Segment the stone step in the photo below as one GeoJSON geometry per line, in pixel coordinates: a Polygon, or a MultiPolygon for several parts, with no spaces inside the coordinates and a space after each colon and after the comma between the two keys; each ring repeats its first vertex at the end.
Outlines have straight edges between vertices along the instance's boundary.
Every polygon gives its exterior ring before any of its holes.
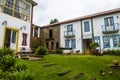
{"type": "Polygon", "coordinates": [[[97,80],[95,79],[97,78],[93,77],[88,80],[97,80]]]}
{"type": "Polygon", "coordinates": [[[71,79],[69,80],[76,80],[84,75],[83,74],[82,72],[81,72],[77,74],[71,79]]]}
{"type": "Polygon", "coordinates": [[[72,69],[71,69],[61,72],[58,73],[59,76],[62,76],[72,71],[72,69]]]}
{"type": "Polygon", "coordinates": [[[48,63],[50,64],[45,64],[44,67],[47,67],[55,65],[57,64],[53,63],[48,63]]]}

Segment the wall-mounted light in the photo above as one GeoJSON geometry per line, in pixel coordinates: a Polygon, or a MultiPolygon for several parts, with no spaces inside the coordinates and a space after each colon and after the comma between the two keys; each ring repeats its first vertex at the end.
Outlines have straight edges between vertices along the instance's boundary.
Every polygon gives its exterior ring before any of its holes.
{"type": "Polygon", "coordinates": [[[120,16],[117,16],[117,20],[119,17],[120,16]]]}
{"type": "Polygon", "coordinates": [[[7,20],[6,20],[2,22],[2,26],[5,25],[7,25],[7,20]]]}
{"type": "Polygon", "coordinates": [[[26,30],[26,26],[22,26],[21,28],[20,26],[20,30],[24,30],[22,29],[26,30]]]}

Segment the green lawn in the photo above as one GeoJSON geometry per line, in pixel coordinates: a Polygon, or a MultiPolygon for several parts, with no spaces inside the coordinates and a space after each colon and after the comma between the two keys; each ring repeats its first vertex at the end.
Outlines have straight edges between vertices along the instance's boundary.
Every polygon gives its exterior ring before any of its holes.
{"type": "MultiPolygon", "coordinates": [[[[18,60],[16,61],[22,62],[27,64],[29,69],[30,69],[32,74],[33,72],[35,76],[35,80],[69,80],[75,75],[78,73],[83,72],[84,74],[83,76],[78,79],[79,80],[87,80],[91,77],[96,77],[97,79],[98,80],[120,80],[120,70],[112,69],[113,73],[112,75],[109,74],[110,68],[111,63],[112,65],[112,60],[116,58],[115,56],[99,56],[83,55],[60,55],[52,54],[50,55],[46,55],[43,60],[36,61],[22,60],[18,60]],[[57,73],[67,70],[69,69],[71,69],[73,70],[69,73],[63,76],[58,76],[57,73]],[[57,64],[52,66],[46,67],[44,67],[42,66],[49,63],[55,63],[57,64]],[[100,70],[106,70],[106,74],[105,76],[101,76],[100,74],[100,70]]],[[[118,57],[119,59],[120,61],[120,57],[118,57]]]]}

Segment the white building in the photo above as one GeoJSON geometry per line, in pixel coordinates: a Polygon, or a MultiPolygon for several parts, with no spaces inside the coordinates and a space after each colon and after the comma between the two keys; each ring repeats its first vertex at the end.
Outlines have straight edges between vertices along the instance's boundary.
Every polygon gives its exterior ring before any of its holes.
{"type": "Polygon", "coordinates": [[[22,48],[23,49],[30,50],[31,45],[32,29],[32,21],[33,11],[33,7],[37,5],[37,3],[32,0],[0,0],[0,28],[1,26],[0,33],[0,47],[4,48],[5,47],[10,47],[10,48],[15,50],[16,52],[20,52],[22,48]]]}
{"type": "Polygon", "coordinates": [[[40,38],[40,27],[36,25],[33,24],[32,29],[32,35],[33,37],[40,38]]]}
{"type": "Polygon", "coordinates": [[[60,23],[60,47],[67,48],[73,48],[75,51],[80,50],[81,53],[86,53],[90,51],[90,47],[89,46],[92,41],[98,42],[99,43],[99,47],[98,48],[100,51],[104,49],[115,49],[119,48],[118,43],[120,43],[120,8],[118,8],[116,9],[110,10],[89,15],[65,21],[58,23],[59,25],[60,23]]]}

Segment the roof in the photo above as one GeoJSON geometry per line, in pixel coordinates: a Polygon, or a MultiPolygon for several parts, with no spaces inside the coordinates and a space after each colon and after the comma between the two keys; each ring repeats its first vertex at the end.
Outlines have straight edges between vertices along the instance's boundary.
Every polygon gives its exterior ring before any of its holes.
{"type": "Polygon", "coordinates": [[[116,9],[107,10],[107,11],[100,12],[93,14],[88,15],[75,18],[63,21],[58,23],[46,25],[44,26],[40,26],[43,27],[47,27],[54,26],[60,24],[71,22],[85,19],[95,17],[104,15],[117,12],[120,12],[120,8],[116,8],[116,9]]]}
{"type": "Polygon", "coordinates": [[[36,6],[37,4],[35,1],[31,0],[25,0],[28,2],[32,4],[34,5],[32,6],[36,6]]]}

